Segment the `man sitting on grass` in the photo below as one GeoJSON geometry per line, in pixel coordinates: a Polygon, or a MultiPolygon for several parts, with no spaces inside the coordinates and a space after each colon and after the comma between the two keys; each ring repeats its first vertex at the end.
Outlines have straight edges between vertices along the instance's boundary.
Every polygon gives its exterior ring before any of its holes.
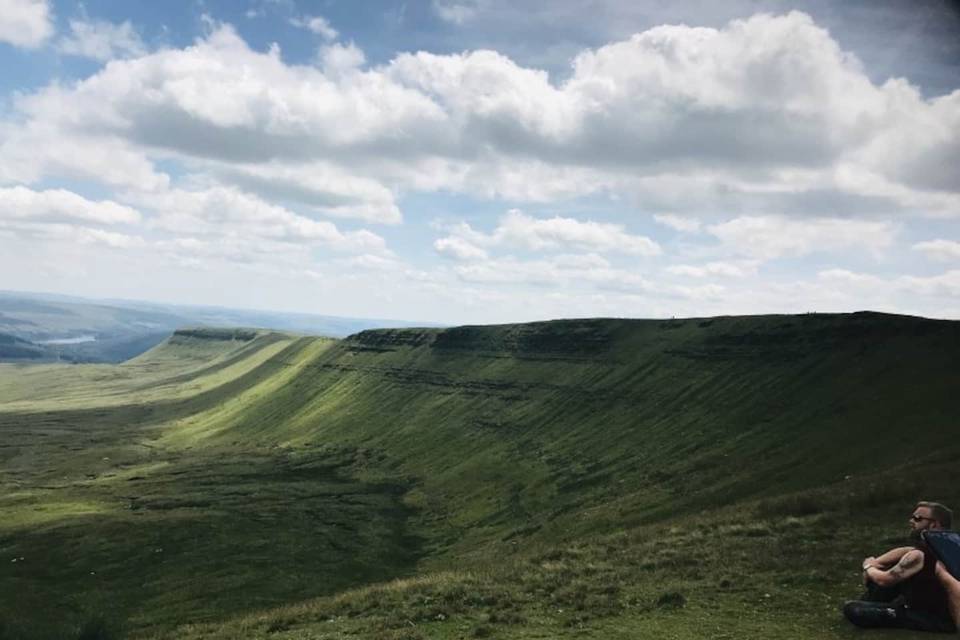
{"type": "Polygon", "coordinates": [[[845,617],[856,626],[869,628],[892,627],[927,631],[952,632],[957,629],[952,617],[945,581],[937,571],[937,559],[921,537],[923,531],[949,529],[952,523],[952,512],[942,504],[931,502],[918,502],[910,519],[912,546],[894,549],[878,557],[867,557],[862,564],[866,590],[862,600],[847,602],[842,609],[845,617]]]}

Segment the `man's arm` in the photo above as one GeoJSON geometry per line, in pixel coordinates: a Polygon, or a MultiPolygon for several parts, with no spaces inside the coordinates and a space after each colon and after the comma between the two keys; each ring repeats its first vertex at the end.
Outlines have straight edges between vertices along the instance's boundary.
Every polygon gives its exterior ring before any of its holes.
{"type": "Polygon", "coordinates": [[[870,567],[876,567],[882,569],[888,569],[898,563],[903,557],[907,553],[916,547],[905,546],[905,547],[894,548],[878,557],[871,557],[865,558],[862,564],[864,572],[870,567]]]}
{"type": "Polygon", "coordinates": [[[924,556],[921,551],[914,549],[909,549],[900,559],[895,565],[888,570],[880,569],[872,566],[865,570],[865,576],[880,586],[891,586],[899,583],[907,579],[920,572],[923,568],[924,556]]]}

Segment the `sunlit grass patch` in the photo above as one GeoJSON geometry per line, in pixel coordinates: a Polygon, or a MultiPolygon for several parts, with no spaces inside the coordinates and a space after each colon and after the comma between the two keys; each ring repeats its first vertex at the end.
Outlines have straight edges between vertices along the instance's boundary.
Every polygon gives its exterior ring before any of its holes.
{"type": "Polygon", "coordinates": [[[9,532],[21,529],[32,528],[64,522],[74,518],[81,518],[111,512],[112,506],[102,503],[81,500],[73,501],[59,501],[45,500],[30,501],[30,506],[17,505],[11,506],[0,502],[0,530],[9,532]]]}

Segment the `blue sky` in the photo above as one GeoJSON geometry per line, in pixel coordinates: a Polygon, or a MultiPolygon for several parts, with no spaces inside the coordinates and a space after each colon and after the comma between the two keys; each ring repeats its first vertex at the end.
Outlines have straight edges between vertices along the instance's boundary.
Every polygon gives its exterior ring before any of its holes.
{"type": "Polygon", "coordinates": [[[510,2],[503,0],[426,0],[419,2],[191,1],[149,2],[0,0],[0,289],[454,323],[478,323],[593,316],[655,317],[870,309],[960,318],[960,15],[947,1],[903,3],[744,0],[724,3],[510,2]]]}

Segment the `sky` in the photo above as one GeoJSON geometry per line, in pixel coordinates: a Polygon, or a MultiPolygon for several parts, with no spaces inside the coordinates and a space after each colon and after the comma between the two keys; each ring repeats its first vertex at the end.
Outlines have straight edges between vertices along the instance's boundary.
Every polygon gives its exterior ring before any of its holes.
{"type": "Polygon", "coordinates": [[[624,2],[609,0],[426,0],[401,2],[318,0],[171,0],[163,2],[0,0],[0,289],[454,324],[514,322],[571,317],[670,317],[870,310],[960,319],[960,3],[938,0],[624,2]]]}

